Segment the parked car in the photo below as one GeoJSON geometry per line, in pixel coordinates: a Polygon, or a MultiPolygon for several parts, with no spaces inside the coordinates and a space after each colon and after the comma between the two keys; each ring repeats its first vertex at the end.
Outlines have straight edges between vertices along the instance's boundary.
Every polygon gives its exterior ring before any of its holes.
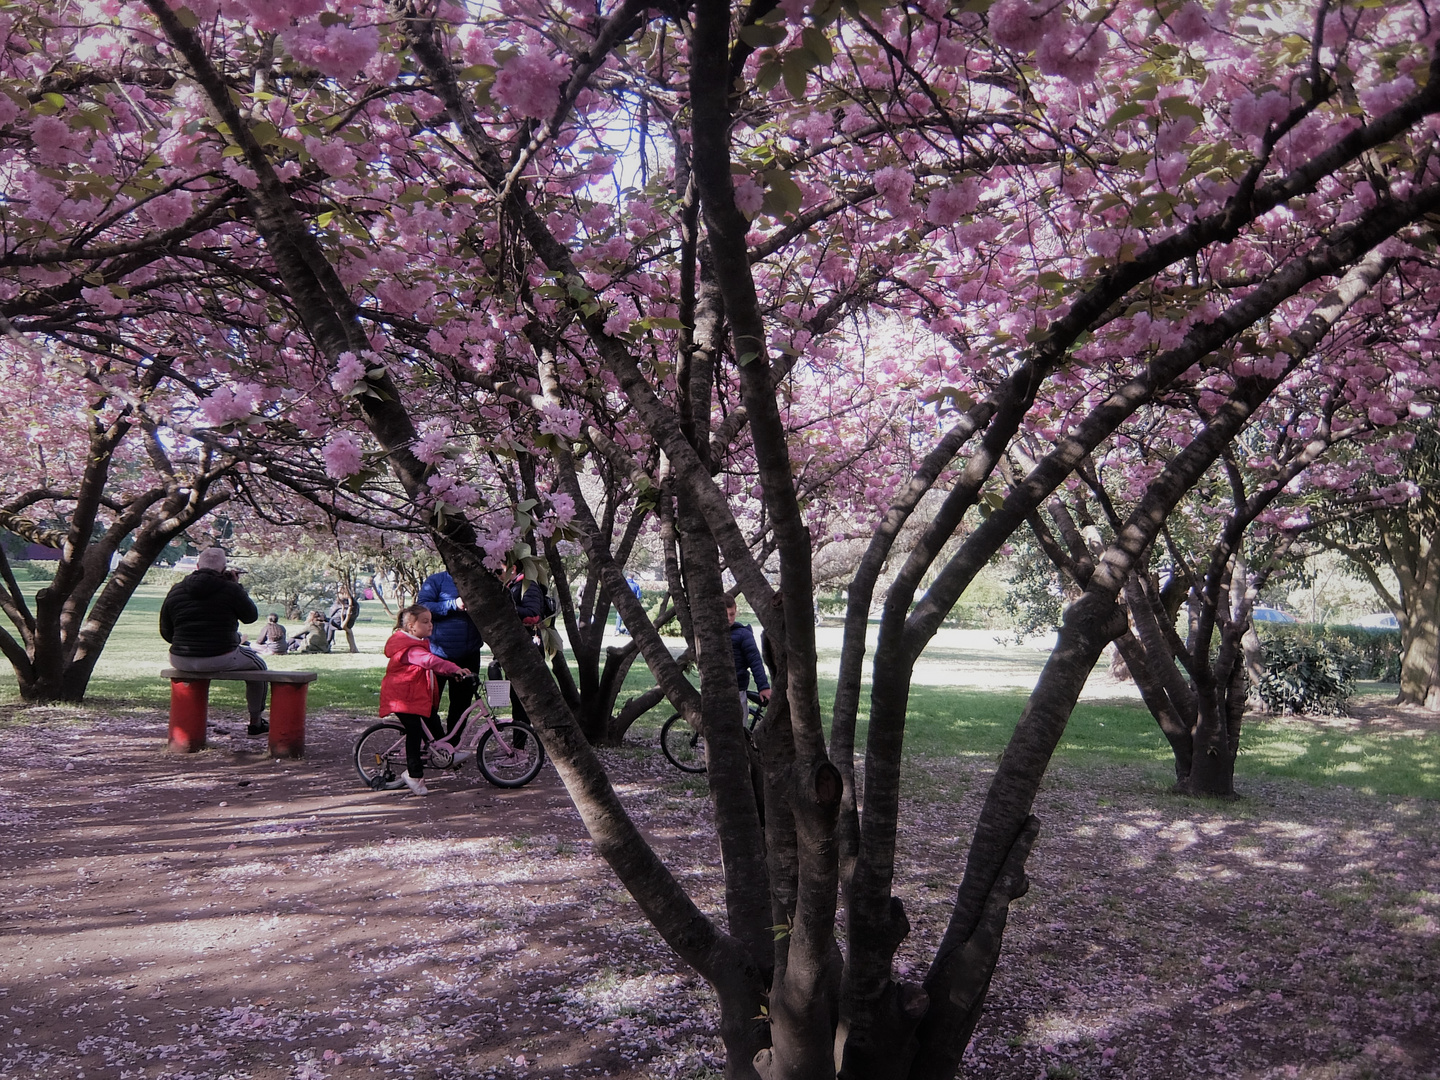
{"type": "Polygon", "coordinates": [[[1264,605],[1255,607],[1252,611],[1252,622],[1259,623],[1293,624],[1298,622],[1296,618],[1278,609],[1264,605]]]}
{"type": "Polygon", "coordinates": [[[175,572],[184,574],[188,574],[196,570],[198,565],[198,556],[184,556],[176,561],[171,569],[175,572]]]}
{"type": "Polygon", "coordinates": [[[1392,630],[1399,629],[1398,619],[1392,613],[1375,613],[1356,620],[1352,625],[1363,628],[1374,629],[1387,629],[1392,630]]]}

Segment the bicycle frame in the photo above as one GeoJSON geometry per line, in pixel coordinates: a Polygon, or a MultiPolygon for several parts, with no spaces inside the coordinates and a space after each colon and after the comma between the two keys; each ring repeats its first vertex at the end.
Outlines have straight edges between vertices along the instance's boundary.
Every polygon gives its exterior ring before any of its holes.
{"type": "Polygon", "coordinates": [[[441,737],[433,737],[423,724],[424,750],[434,767],[443,769],[452,767],[458,754],[473,756],[486,729],[494,730],[496,737],[509,749],[494,712],[489,705],[482,681],[477,688],[475,700],[464,712],[452,731],[441,737]],[[478,711],[480,720],[471,721],[478,711]]]}

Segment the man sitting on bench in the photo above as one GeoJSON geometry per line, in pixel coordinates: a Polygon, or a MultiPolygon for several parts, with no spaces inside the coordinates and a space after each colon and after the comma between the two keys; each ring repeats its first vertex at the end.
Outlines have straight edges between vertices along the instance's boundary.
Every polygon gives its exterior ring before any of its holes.
{"type": "MultiPolygon", "coordinates": [[[[240,670],[265,670],[267,666],[261,656],[248,646],[240,645],[239,624],[257,621],[258,610],[239,580],[239,571],[227,569],[225,551],[215,546],[199,554],[196,570],[171,588],[161,607],[159,626],[161,637],[170,644],[169,663],[172,668],[197,675],[240,670]]],[[[262,681],[250,681],[245,684],[249,717],[248,735],[254,736],[269,732],[268,724],[263,717],[268,685],[262,681]]]]}

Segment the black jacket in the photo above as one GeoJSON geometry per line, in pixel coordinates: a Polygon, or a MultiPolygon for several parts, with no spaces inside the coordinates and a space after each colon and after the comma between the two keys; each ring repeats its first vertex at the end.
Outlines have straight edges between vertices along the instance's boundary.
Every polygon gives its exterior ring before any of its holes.
{"type": "Polygon", "coordinates": [[[754,672],[757,692],[770,689],[770,685],[761,655],[750,627],[745,624],[731,623],[729,631],[738,685],[742,692],[748,690],[750,683],[750,672],[754,672]]]}
{"type": "Polygon", "coordinates": [[[528,582],[522,577],[511,582],[508,589],[517,614],[526,626],[533,627],[549,613],[547,609],[547,589],[538,582],[528,582]]]}
{"type": "Polygon", "coordinates": [[[210,570],[196,570],[171,588],[162,605],[159,622],[160,635],[170,644],[170,652],[179,656],[203,657],[224,655],[235,649],[239,641],[238,625],[258,620],[258,609],[243,587],[236,581],[210,570]]]}

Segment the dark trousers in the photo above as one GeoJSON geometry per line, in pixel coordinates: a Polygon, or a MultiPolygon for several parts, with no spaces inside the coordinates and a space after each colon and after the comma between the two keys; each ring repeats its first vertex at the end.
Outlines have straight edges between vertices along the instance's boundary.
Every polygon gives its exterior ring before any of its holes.
{"type": "Polygon", "coordinates": [[[428,726],[432,738],[438,738],[443,734],[437,712],[427,719],[419,714],[396,713],[404,727],[406,736],[407,771],[412,777],[419,779],[423,777],[423,762],[424,730],[421,725],[428,726]]]}
{"type": "MultiPolygon", "coordinates": [[[[474,702],[476,691],[476,682],[455,676],[437,675],[438,682],[443,694],[448,686],[448,704],[445,729],[446,733],[453,731],[465,711],[474,702]]],[[[480,655],[478,647],[473,653],[448,657],[455,664],[473,672],[479,672],[480,655]]]]}

